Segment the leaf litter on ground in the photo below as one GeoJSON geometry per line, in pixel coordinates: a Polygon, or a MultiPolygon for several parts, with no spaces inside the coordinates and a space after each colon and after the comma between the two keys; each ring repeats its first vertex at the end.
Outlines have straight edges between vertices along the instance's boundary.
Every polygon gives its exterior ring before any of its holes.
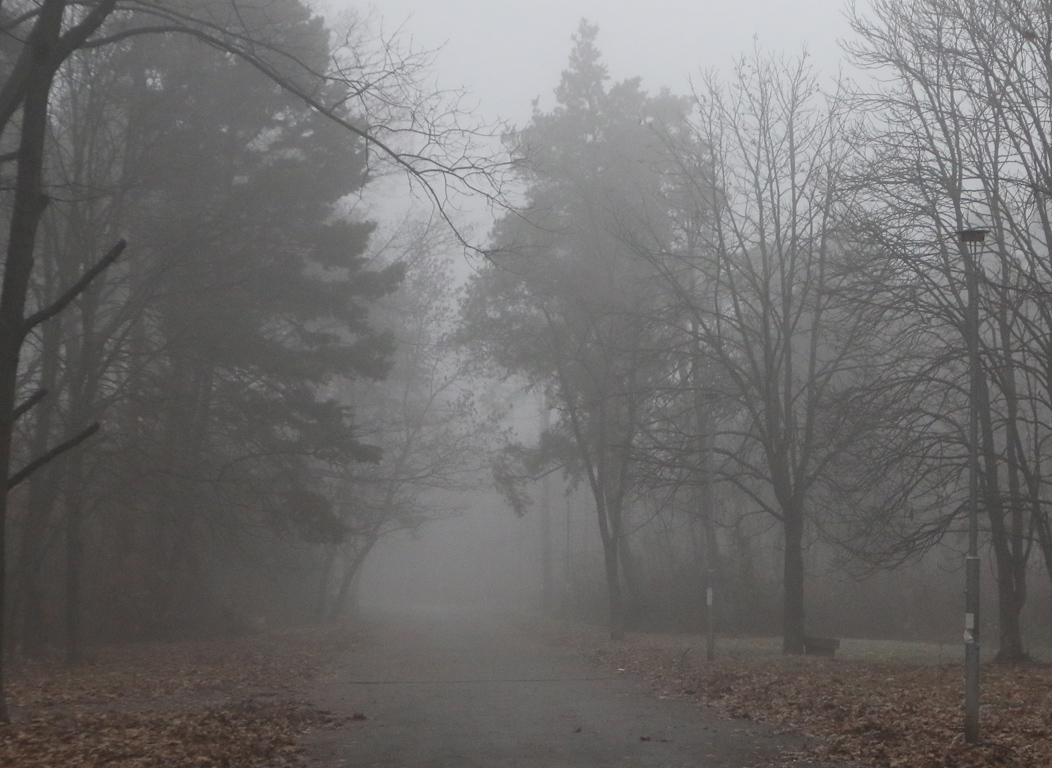
{"type": "Polygon", "coordinates": [[[303,686],[354,643],[350,632],[331,626],[212,640],[126,645],[90,649],[88,664],[70,669],[56,662],[14,664],[9,671],[8,701],[14,715],[12,724],[0,727],[0,767],[9,768],[104,766],[115,768],[148,767],[246,768],[298,766],[301,762],[298,738],[308,730],[339,725],[339,718],[311,706],[302,696],[303,686]]]}
{"type": "Polygon", "coordinates": [[[977,745],[965,744],[963,737],[963,662],[949,661],[950,648],[939,649],[942,660],[918,661],[905,643],[900,657],[892,649],[881,654],[845,653],[833,658],[789,656],[758,652],[746,642],[721,638],[714,662],[705,661],[704,638],[681,635],[630,634],[625,641],[611,643],[597,627],[551,628],[548,634],[604,666],[638,675],[652,682],[656,696],[686,698],[717,709],[730,718],[759,720],[807,737],[807,751],[785,755],[787,762],[807,760],[831,764],[901,768],[1052,768],[1052,664],[982,664],[981,739],[977,745]]]}

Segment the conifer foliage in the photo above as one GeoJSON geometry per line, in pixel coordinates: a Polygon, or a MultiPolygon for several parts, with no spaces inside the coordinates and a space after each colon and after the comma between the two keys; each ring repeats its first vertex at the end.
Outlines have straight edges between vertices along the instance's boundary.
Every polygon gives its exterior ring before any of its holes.
{"type": "MultiPolygon", "coordinates": [[[[340,542],[355,534],[324,478],[351,462],[378,462],[382,452],[357,434],[351,403],[338,397],[337,381],[382,378],[390,368],[394,338],[370,324],[369,308],[401,283],[403,267],[370,268],[367,251],[373,225],[350,213],[377,162],[383,159],[406,174],[447,216],[437,187],[486,185],[488,163],[476,161],[457,109],[418,83],[426,60],[351,29],[342,39],[299,0],[171,2],[45,0],[5,3],[0,10],[0,158],[11,181],[0,194],[7,239],[0,303],[0,463],[15,490],[0,499],[0,583],[0,637],[31,656],[60,643],[73,665],[81,661],[86,639],[168,637],[248,629],[272,611],[291,619],[306,612],[302,591],[318,567],[315,544],[340,542]]],[[[0,722],[7,721],[0,676],[0,722]]]]}

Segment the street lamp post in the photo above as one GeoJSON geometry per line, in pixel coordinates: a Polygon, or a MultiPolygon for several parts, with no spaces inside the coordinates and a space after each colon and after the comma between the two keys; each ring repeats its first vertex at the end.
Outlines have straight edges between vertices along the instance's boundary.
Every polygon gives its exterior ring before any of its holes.
{"type": "Polygon", "coordinates": [[[967,510],[968,516],[968,550],[966,558],[965,619],[965,739],[967,743],[978,743],[980,736],[979,710],[980,706],[980,637],[979,626],[980,604],[980,563],[978,551],[979,441],[979,394],[981,370],[979,351],[978,271],[979,254],[988,229],[964,229],[957,233],[966,253],[965,268],[967,295],[967,313],[965,327],[969,361],[969,493],[967,510]]]}

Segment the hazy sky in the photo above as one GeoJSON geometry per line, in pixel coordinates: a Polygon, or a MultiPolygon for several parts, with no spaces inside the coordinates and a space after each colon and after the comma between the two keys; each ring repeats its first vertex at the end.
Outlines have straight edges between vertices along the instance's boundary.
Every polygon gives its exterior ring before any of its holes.
{"type": "MultiPolygon", "coordinates": [[[[420,49],[443,48],[436,54],[435,75],[441,88],[465,88],[477,103],[480,114],[491,119],[501,117],[521,127],[530,119],[532,99],[540,96],[542,109],[550,109],[561,71],[567,66],[572,34],[583,17],[600,26],[598,44],[614,81],[641,75],[645,89],[655,93],[664,85],[679,93],[688,92],[688,78],[713,68],[729,70],[735,58],[759,45],[765,50],[798,54],[805,45],[816,64],[832,72],[842,58],[836,41],[850,33],[843,11],[847,0],[487,0],[374,0],[371,6],[388,34],[398,28],[420,49]]],[[[457,589],[471,567],[476,580],[493,585],[501,581],[488,570],[495,562],[498,571],[533,589],[538,585],[538,573],[522,573],[521,557],[535,555],[529,544],[537,542],[536,519],[516,520],[498,502],[488,507],[488,516],[473,516],[432,526],[423,541],[409,544],[388,541],[369,564],[364,578],[366,587],[380,583],[403,599],[432,599],[436,590],[457,589]],[[470,556],[454,545],[464,537],[465,524],[473,536],[470,556]]],[[[370,4],[344,0],[316,0],[320,10],[351,7],[366,12],[370,4]]],[[[587,517],[576,524],[586,531],[587,517]]],[[[385,205],[398,209],[390,199],[385,205]]]]}
{"type": "MultiPolygon", "coordinates": [[[[442,87],[463,87],[473,94],[483,115],[503,117],[520,126],[529,119],[532,99],[540,95],[542,108],[549,105],[561,71],[566,67],[572,35],[582,17],[600,26],[598,44],[614,80],[642,76],[645,89],[655,92],[663,85],[682,93],[688,90],[688,77],[711,68],[728,69],[734,57],[752,50],[756,40],[764,49],[798,53],[805,44],[818,65],[833,70],[841,58],[836,41],[851,33],[844,17],[845,0],[565,0],[377,0],[370,5],[383,18],[386,31],[399,26],[421,48],[443,47],[436,61],[436,74],[442,87]]],[[[325,0],[335,5],[370,6],[343,0],[325,0]]]]}

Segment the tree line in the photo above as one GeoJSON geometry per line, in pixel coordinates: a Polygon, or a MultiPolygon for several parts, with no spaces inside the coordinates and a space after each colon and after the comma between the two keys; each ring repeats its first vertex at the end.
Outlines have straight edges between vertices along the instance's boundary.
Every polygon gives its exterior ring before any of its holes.
{"type": "Polygon", "coordinates": [[[979,400],[983,546],[996,578],[1000,656],[1026,658],[1021,615],[1036,562],[1052,576],[1052,543],[1045,474],[1052,394],[1049,224],[1052,10],[1039,3],[877,0],[853,16],[849,55],[876,78],[827,86],[805,60],[753,52],[724,77],[706,74],[688,96],[645,93],[638,78],[610,84],[592,25],[582,22],[552,107],[504,138],[512,164],[480,152],[453,99],[420,85],[429,62],[349,22],[339,33],[296,0],[167,2],[49,0],[0,4],[0,210],[7,233],[0,301],[0,463],[9,479],[0,514],[0,654],[40,655],[60,641],[71,664],[82,661],[87,640],[164,638],[249,629],[264,618],[336,618],[347,604],[364,560],[382,537],[457,510],[452,493],[475,481],[491,436],[474,395],[479,363],[543,391],[549,423],[536,446],[509,445],[492,460],[498,486],[520,512],[529,480],[558,471],[589,494],[600,541],[611,634],[621,636],[646,602],[646,572],[670,568],[687,549],[724,602],[732,566],[749,579],[749,539],[767,528],[779,532],[784,651],[801,653],[807,626],[805,583],[817,541],[864,569],[894,566],[961,542],[968,491],[968,400],[979,400]],[[460,230],[412,224],[392,236],[356,213],[373,177],[397,170],[450,222],[449,188],[496,199],[510,169],[528,204],[497,220],[483,264],[460,295],[447,241],[469,246],[460,230]],[[972,329],[966,315],[968,269],[978,276],[981,323],[972,329]],[[977,339],[983,375],[970,387],[967,341],[977,339]],[[959,231],[989,230],[975,262],[959,231]]]}
{"type": "MultiPolygon", "coordinates": [[[[422,493],[470,483],[481,424],[448,335],[455,284],[441,256],[459,231],[410,224],[380,241],[356,205],[372,179],[395,171],[404,175],[448,223],[451,189],[497,196],[500,167],[473,146],[479,132],[464,121],[455,96],[424,87],[429,58],[378,36],[353,16],[333,27],[297,0],[164,2],[43,0],[0,5],[0,215],[7,232],[0,303],[0,465],[9,478],[0,517],[0,652],[39,657],[58,644],[72,665],[83,661],[86,641],[161,639],[251,630],[268,616],[283,621],[336,617],[343,610],[364,558],[379,539],[395,530],[414,529],[443,510],[424,504],[422,493]]],[[[0,722],[7,721],[0,675],[0,722]]]]}
{"type": "Polygon", "coordinates": [[[845,51],[866,76],[827,84],[806,60],[757,51],[738,60],[729,75],[705,74],[687,96],[645,93],[638,78],[610,84],[597,44],[598,28],[582,21],[550,111],[536,107],[528,124],[508,137],[528,200],[524,210],[497,222],[488,265],[470,282],[462,332],[477,343],[478,359],[543,391],[554,421],[536,446],[509,445],[494,464],[499,487],[520,512],[531,480],[557,469],[589,491],[603,551],[611,636],[621,637],[641,596],[646,530],[670,524],[717,581],[730,578],[731,552],[742,532],[772,525],[778,532],[781,567],[783,651],[801,654],[806,633],[805,584],[812,545],[819,541],[856,569],[895,567],[940,547],[960,547],[967,524],[969,397],[978,400],[982,544],[995,579],[999,658],[1017,662],[1027,657],[1020,617],[1036,566],[1052,574],[1046,467],[1052,426],[1049,167],[1052,94],[1052,8],[1043,3],[875,0],[867,10],[848,8],[854,34],[845,51]],[[968,325],[966,272],[977,275],[980,323],[968,325]],[[982,374],[969,386],[968,340],[976,339],[982,374]],[[959,232],[988,230],[982,249],[974,254],[959,232]]]}

